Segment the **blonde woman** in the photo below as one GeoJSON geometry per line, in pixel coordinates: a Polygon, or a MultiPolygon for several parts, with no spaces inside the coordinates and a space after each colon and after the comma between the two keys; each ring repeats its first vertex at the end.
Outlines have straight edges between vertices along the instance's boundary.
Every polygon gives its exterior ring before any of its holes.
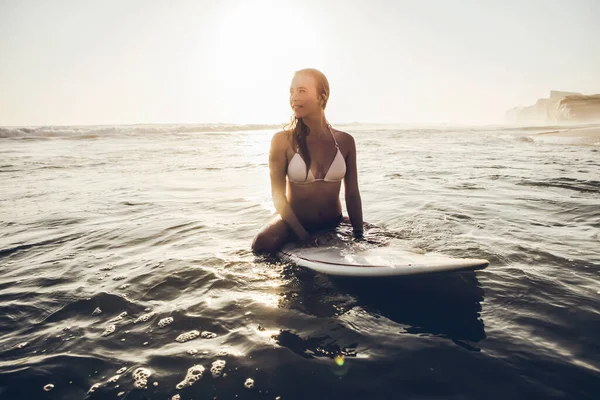
{"type": "Polygon", "coordinates": [[[324,74],[315,69],[303,69],[295,73],[291,83],[289,101],[294,113],[291,123],[272,137],[269,158],[269,165],[272,194],[274,205],[278,215],[257,234],[252,243],[252,250],[258,253],[265,252],[275,252],[286,242],[294,240],[307,243],[311,243],[311,234],[318,230],[332,228],[347,218],[343,217],[340,195],[342,181],[345,188],[345,199],[349,220],[352,225],[355,237],[361,237],[363,230],[362,204],[358,184],[355,140],[350,134],[332,128],[325,116],[325,110],[330,93],[328,81],[324,74]]]}

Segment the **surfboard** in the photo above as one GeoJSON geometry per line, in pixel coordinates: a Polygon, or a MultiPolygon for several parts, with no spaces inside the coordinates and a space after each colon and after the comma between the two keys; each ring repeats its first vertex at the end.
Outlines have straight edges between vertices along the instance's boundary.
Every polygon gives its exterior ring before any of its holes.
{"type": "Polygon", "coordinates": [[[296,244],[291,243],[282,247],[278,253],[281,258],[298,266],[305,267],[324,274],[353,277],[373,277],[402,276],[446,272],[474,271],[486,268],[489,264],[489,260],[472,258],[456,258],[437,253],[420,253],[397,247],[392,244],[381,247],[366,248],[355,246],[350,246],[346,243],[311,247],[300,247],[296,244]]]}

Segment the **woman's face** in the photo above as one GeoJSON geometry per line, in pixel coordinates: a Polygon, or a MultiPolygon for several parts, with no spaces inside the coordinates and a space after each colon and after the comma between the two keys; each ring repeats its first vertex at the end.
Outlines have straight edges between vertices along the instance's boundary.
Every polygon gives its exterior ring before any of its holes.
{"type": "Polygon", "coordinates": [[[313,114],[322,112],[321,103],[318,96],[315,79],[310,74],[296,74],[293,79],[291,84],[289,101],[296,118],[302,118],[313,114]]]}

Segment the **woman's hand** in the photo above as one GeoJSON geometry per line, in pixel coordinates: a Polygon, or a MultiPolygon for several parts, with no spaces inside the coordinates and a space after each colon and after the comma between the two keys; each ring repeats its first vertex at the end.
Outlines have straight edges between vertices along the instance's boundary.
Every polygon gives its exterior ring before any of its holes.
{"type": "Polygon", "coordinates": [[[353,232],[353,236],[355,240],[356,241],[360,241],[364,240],[364,235],[363,230],[354,230],[353,232]]]}
{"type": "Polygon", "coordinates": [[[299,241],[299,245],[302,247],[308,248],[309,247],[317,247],[319,244],[318,239],[315,237],[308,235],[305,238],[299,241]]]}

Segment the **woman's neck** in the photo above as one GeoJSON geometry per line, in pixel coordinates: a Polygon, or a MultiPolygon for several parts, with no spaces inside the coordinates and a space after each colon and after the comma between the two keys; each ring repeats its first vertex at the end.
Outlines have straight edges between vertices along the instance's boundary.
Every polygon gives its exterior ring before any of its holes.
{"type": "Polygon", "coordinates": [[[329,132],[328,124],[324,114],[322,114],[315,118],[307,117],[302,118],[304,124],[308,127],[310,131],[309,135],[316,138],[320,138],[328,134],[329,132]]]}

